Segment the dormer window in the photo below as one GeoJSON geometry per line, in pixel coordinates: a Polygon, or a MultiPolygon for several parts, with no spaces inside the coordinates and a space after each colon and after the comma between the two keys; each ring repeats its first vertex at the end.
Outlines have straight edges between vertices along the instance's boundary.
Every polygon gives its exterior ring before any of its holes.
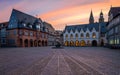
{"type": "Polygon", "coordinates": [[[25,27],[26,27],[26,24],[24,23],[21,24],[25,27]]]}
{"type": "Polygon", "coordinates": [[[40,25],[39,24],[35,27],[38,29],[40,29],[40,25]]]}
{"type": "Polygon", "coordinates": [[[29,25],[30,28],[32,28],[32,25],[29,25]]]}

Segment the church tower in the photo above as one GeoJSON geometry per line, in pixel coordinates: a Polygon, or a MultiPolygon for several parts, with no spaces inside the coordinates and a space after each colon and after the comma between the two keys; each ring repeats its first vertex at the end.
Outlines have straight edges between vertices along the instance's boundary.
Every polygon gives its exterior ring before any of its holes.
{"type": "Polygon", "coordinates": [[[90,18],[89,16],[89,21],[90,25],[92,23],[94,23],[94,19],[93,14],[91,9],[90,18]]]}
{"type": "Polygon", "coordinates": [[[99,23],[104,22],[104,19],[102,9],[99,17],[99,23]]]}

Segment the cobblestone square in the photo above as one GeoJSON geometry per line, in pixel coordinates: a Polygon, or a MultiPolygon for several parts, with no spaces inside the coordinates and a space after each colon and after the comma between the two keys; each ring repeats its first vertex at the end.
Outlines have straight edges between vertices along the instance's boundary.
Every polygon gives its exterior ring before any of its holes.
{"type": "Polygon", "coordinates": [[[33,48],[0,48],[0,75],[120,75],[120,50],[117,50],[100,47],[64,47],[64,49],[52,49],[52,47],[35,47],[33,48]]]}

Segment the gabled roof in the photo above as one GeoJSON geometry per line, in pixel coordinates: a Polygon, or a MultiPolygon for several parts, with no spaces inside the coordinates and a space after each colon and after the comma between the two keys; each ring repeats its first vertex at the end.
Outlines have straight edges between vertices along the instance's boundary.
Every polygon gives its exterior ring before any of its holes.
{"type": "Polygon", "coordinates": [[[88,29],[87,28],[91,31],[94,27],[96,31],[99,31],[99,23],[94,23],[92,24],[87,24],[75,25],[70,25],[65,27],[65,31],[71,32],[69,31],[73,30],[73,33],[76,29],[77,30],[80,32],[82,28],[84,32],[88,29]]]}
{"type": "Polygon", "coordinates": [[[120,11],[120,7],[111,7],[109,13],[108,12],[109,17],[111,12],[113,15],[113,17],[117,15],[120,11]]]}
{"type": "Polygon", "coordinates": [[[13,12],[16,16],[19,22],[20,20],[20,22],[23,21],[27,23],[34,24],[34,23],[37,18],[33,16],[27,14],[15,9],[13,9],[12,14],[13,12]]]}

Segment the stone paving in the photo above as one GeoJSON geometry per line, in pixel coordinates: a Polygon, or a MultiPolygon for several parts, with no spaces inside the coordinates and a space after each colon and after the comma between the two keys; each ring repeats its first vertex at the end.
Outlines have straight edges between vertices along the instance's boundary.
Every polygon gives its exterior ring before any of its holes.
{"type": "Polygon", "coordinates": [[[52,47],[40,47],[36,48],[0,48],[0,75],[120,75],[120,50],[115,50],[106,48],[98,47],[66,47],[63,49],[52,49],[52,47]]]}

